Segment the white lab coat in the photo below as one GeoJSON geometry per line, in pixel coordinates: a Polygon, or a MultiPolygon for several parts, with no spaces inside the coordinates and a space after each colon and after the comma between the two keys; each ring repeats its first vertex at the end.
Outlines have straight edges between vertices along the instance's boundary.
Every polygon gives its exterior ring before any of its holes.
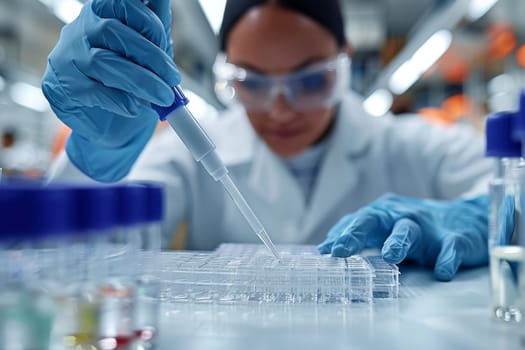
{"type": "MultiPolygon", "coordinates": [[[[415,197],[447,199],[485,190],[492,163],[483,157],[484,147],[483,138],[467,125],[448,128],[433,126],[416,117],[391,117],[374,118],[366,113],[358,96],[350,93],[344,97],[308,204],[296,180],[283,163],[254,132],[241,107],[236,107],[216,118],[202,118],[201,123],[208,132],[234,180],[275,243],[300,243],[317,244],[324,240],[327,232],[341,217],[365,205],[386,192],[415,197]]],[[[187,249],[212,249],[222,242],[258,242],[256,237],[220,184],[213,181],[200,164],[195,163],[174,132],[169,129],[153,138],[139,158],[128,177],[134,179],[163,181],[167,186],[164,244],[168,243],[179,224],[186,223],[188,228],[186,243],[187,249]]],[[[75,173],[74,166],[65,163],[57,167],[56,177],[66,178],[75,173]]]]}

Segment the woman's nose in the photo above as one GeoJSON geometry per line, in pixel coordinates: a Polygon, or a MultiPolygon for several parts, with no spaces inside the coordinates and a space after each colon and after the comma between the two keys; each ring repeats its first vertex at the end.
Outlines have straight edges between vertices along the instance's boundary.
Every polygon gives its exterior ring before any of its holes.
{"type": "Polygon", "coordinates": [[[296,113],[289,104],[285,96],[281,93],[281,94],[277,95],[269,113],[269,117],[275,121],[280,123],[284,123],[288,122],[292,120],[296,117],[296,113]]]}

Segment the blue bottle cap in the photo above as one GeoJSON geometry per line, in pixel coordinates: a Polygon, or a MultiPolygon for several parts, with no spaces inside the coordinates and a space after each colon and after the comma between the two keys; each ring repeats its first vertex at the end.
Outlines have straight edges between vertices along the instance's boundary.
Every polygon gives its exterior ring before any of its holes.
{"type": "Polygon", "coordinates": [[[486,129],[486,156],[491,157],[496,157],[500,158],[505,157],[521,157],[521,143],[516,141],[512,137],[512,132],[514,120],[516,116],[516,113],[508,112],[500,112],[492,115],[487,118],[486,129]]]}
{"type": "Polygon", "coordinates": [[[520,94],[519,109],[514,120],[513,127],[513,133],[512,135],[515,140],[520,141],[525,139],[525,89],[523,89],[520,94]]]}
{"type": "Polygon", "coordinates": [[[74,194],[74,232],[79,233],[90,231],[97,232],[101,232],[116,226],[117,220],[117,213],[116,209],[117,197],[117,192],[115,186],[78,185],[71,189],[74,194]]]}
{"type": "Polygon", "coordinates": [[[158,222],[163,220],[164,214],[164,187],[161,183],[153,182],[140,182],[146,189],[147,194],[146,211],[146,222],[158,222]]]}
{"type": "Polygon", "coordinates": [[[4,185],[0,186],[0,240],[16,238],[14,239],[28,240],[41,238],[53,235],[59,235],[71,232],[72,227],[73,209],[73,197],[70,191],[64,187],[45,187],[34,184],[19,184],[15,185],[4,185]]]}
{"type": "Polygon", "coordinates": [[[129,226],[141,223],[146,222],[146,207],[147,195],[145,186],[138,184],[129,183],[129,184],[118,185],[116,188],[117,194],[117,224],[123,226],[129,226]]]}

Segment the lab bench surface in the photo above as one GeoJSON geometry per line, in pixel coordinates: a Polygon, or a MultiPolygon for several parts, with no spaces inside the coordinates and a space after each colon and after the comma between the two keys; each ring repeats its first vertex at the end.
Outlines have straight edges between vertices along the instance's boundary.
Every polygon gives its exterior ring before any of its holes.
{"type": "Polygon", "coordinates": [[[505,324],[492,319],[490,308],[488,268],[461,271],[453,281],[447,283],[434,281],[430,271],[401,266],[399,299],[375,301],[371,304],[287,305],[269,305],[163,304],[158,349],[175,349],[179,350],[194,349],[224,350],[293,349],[428,349],[525,349],[525,324],[505,324]]]}

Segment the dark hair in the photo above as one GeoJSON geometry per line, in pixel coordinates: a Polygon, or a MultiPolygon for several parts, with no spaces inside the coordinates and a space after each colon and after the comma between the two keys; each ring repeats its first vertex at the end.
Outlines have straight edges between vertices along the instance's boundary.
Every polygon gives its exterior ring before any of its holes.
{"type": "MultiPolygon", "coordinates": [[[[345,43],[344,26],[342,12],[339,0],[276,0],[275,3],[287,9],[298,12],[312,19],[333,34],[339,46],[342,47],[345,43]]],[[[219,42],[221,51],[225,51],[226,47],[228,34],[241,17],[252,8],[270,2],[269,0],[227,0],[221,28],[219,34],[219,42]]]]}

